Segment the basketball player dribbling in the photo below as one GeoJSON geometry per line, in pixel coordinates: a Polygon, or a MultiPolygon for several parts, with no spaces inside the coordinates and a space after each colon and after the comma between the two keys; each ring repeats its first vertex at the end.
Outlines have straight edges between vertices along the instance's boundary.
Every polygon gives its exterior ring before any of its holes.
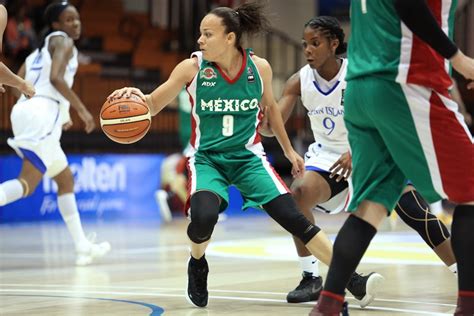
{"type": "MultiPolygon", "coordinates": [[[[31,97],[35,94],[35,90],[33,85],[29,82],[11,72],[8,68],[4,63],[0,61],[0,93],[5,92],[5,88],[1,85],[5,85],[13,87],[17,89],[27,97],[31,97]]],[[[2,52],[3,42],[3,36],[7,23],[8,18],[6,8],[0,4],[0,53],[2,52]]]]}
{"type": "MultiPolygon", "coordinates": [[[[291,188],[299,208],[310,221],[314,222],[312,209],[334,214],[346,208],[350,198],[348,180],[352,170],[348,138],[343,118],[344,112],[344,92],[346,88],[345,76],[347,69],[347,59],[337,57],[345,52],[344,32],[336,18],[325,16],[310,19],[305,25],[303,36],[303,50],[308,64],[292,75],[285,85],[279,104],[284,122],[288,119],[294,109],[297,99],[301,98],[302,103],[307,111],[315,141],[307,150],[305,165],[306,171],[302,179],[295,180],[291,188]]],[[[394,209],[406,224],[415,229],[452,272],[456,273],[456,262],[452,251],[449,231],[439,219],[429,212],[428,205],[412,185],[408,185],[394,209]]],[[[303,302],[318,299],[322,286],[322,279],[319,275],[316,259],[295,238],[295,243],[303,272],[303,278],[299,286],[288,294],[287,300],[293,302],[303,302]]],[[[347,288],[357,298],[359,293],[354,293],[354,277],[352,275],[347,288]]],[[[372,282],[376,282],[376,276],[369,275],[368,292],[372,295],[372,282]]],[[[361,305],[366,305],[365,299],[361,299],[361,305]]],[[[261,130],[268,135],[269,131],[261,130]]]]}
{"type": "Polygon", "coordinates": [[[60,141],[63,125],[70,125],[69,104],[77,111],[85,126],[85,132],[90,133],[95,127],[93,117],[71,88],[78,65],[77,58],[77,52],[73,41],[79,38],[81,31],[81,23],[76,8],[66,2],[50,4],[45,11],[45,17],[50,29],[41,46],[29,55],[19,71],[19,75],[35,83],[36,95],[29,100],[22,96],[14,106],[11,115],[11,119],[14,137],[8,139],[8,143],[23,160],[21,171],[17,179],[10,180],[0,184],[0,206],[8,204],[33,193],[44,174],[52,178],[58,184],[58,208],[74,242],[77,255],[76,265],[88,265],[96,258],[105,255],[110,249],[110,244],[106,242],[97,244],[87,239],[83,231],[74,193],[74,179],[68,164],[66,156],[61,147],[60,141]]]}
{"type": "Polygon", "coordinates": [[[111,93],[111,98],[140,94],[150,107],[152,114],[157,114],[176,97],[185,84],[192,99],[191,125],[192,129],[188,159],[190,190],[190,222],[187,233],[191,243],[191,254],[188,266],[188,279],[187,298],[194,306],[205,307],[208,303],[207,279],[209,270],[205,255],[218,216],[228,205],[228,186],[234,184],[240,191],[244,199],[244,207],[262,207],[272,218],[293,235],[299,238],[315,257],[328,264],[330,260],[329,251],[331,244],[326,235],[299,212],[287,188],[268,162],[257,131],[263,107],[286,157],[292,163],[292,175],[299,178],[304,170],[304,161],[294,150],[287,135],[272,92],[272,69],[266,60],[253,55],[250,49],[243,49],[241,45],[242,35],[257,33],[265,29],[268,23],[260,3],[244,3],[236,9],[221,7],[214,9],[201,20],[199,42],[200,50],[176,66],[167,81],[157,88],[149,95],[144,95],[137,88],[124,88],[111,93]]]}

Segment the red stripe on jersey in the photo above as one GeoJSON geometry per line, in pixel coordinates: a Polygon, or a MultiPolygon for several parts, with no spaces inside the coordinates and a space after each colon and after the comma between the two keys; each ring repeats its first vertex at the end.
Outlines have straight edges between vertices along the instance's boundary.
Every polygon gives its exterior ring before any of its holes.
{"type": "MultiPolygon", "coordinates": [[[[279,181],[284,187],[288,193],[291,193],[291,191],[287,186],[283,180],[282,180],[280,176],[269,162],[270,167],[272,171],[279,181]]],[[[265,158],[266,160],[266,157],[265,158]]]]}
{"type": "Polygon", "coordinates": [[[257,143],[261,142],[261,137],[258,131],[261,123],[261,121],[263,117],[263,113],[259,108],[258,118],[259,124],[258,122],[257,127],[255,133],[256,131],[256,136],[254,140],[253,144],[257,144],[257,143]]]}
{"type": "MultiPolygon", "coordinates": [[[[196,122],[194,116],[192,115],[194,106],[195,104],[194,100],[188,90],[189,84],[186,86],[186,90],[189,96],[189,100],[191,105],[191,133],[189,142],[192,147],[195,148],[196,134],[196,122]]],[[[192,80],[197,80],[196,77],[192,80]]]]}
{"type": "Polygon", "coordinates": [[[191,192],[192,180],[193,176],[194,176],[190,167],[190,160],[188,157],[186,160],[186,166],[188,171],[187,188],[187,196],[186,201],[184,204],[184,212],[185,216],[189,216],[190,204],[191,192]]]}
{"type": "Polygon", "coordinates": [[[458,203],[474,201],[474,145],[466,131],[456,117],[455,113],[447,108],[437,93],[433,92],[430,98],[430,126],[443,188],[448,197],[448,199],[458,203]]]}
{"type": "MultiPolygon", "coordinates": [[[[427,44],[414,34],[413,35],[411,58],[407,79],[407,83],[416,84],[429,87],[435,90],[440,91],[448,89],[452,84],[451,79],[445,68],[445,59],[427,44]]],[[[427,3],[431,10],[439,26],[442,26],[442,4],[444,0],[427,0],[427,3]]]]}

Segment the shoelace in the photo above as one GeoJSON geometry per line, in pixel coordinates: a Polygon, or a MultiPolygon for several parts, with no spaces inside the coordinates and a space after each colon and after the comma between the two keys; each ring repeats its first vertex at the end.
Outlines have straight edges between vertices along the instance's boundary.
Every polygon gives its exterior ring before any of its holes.
{"type": "Polygon", "coordinates": [[[206,269],[205,267],[203,268],[198,268],[195,270],[196,272],[195,284],[197,288],[198,292],[202,293],[206,291],[207,285],[206,269]]]}
{"type": "Polygon", "coordinates": [[[313,280],[313,277],[303,277],[303,278],[300,282],[300,283],[296,289],[297,290],[301,290],[301,288],[303,288],[309,283],[313,280]]]}

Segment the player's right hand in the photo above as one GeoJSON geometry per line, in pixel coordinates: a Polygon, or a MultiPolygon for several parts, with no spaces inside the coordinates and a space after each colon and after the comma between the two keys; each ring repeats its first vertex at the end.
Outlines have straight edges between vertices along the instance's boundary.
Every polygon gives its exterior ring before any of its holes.
{"type": "Polygon", "coordinates": [[[89,111],[85,110],[84,111],[80,111],[78,114],[82,121],[83,121],[85,125],[85,129],[86,133],[90,133],[95,129],[96,125],[94,120],[93,117],[89,111]]]}
{"type": "Polygon", "coordinates": [[[5,93],[6,91],[2,84],[0,84],[0,93],[5,93]]]}
{"type": "Polygon", "coordinates": [[[450,60],[453,67],[453,68],[467,79],[471,81],[467,86],[468,89],[474,89],[474,59],[471,58],[463,54],[463,52],[459,50],[450,60]]]}
{"type": "Polygon", "coordinates": [[[140,89],[132,87],[126,87],[113,91],[107,98],[108,100],[122,98],[130,98],[132,94],[134,94],[138,96],[146,103],[146,99],[144,94],[142,93],[140,89]]]}
{"type": "Polygon", "coordinates": [[[303,176],[305,168],[303,159],[293,148],[290,152],[286,153],[285,154],[286,158],[289,160],[292,165],[292,169],[291,172],[293,177],[296,178],[300,178],[303,176]]]}
{"type": "Polygon", "coordinates": [[[351,156],[350,152],[345,152],[347,153],[342,154],[338,160],[330,167],[329,171],[331,172],[330,177],[331,178],[337,176],[336,181],[336,182],[340,182],[342,179],[347,180],[349,177],[352,171],[352,163],[351,156]]]}

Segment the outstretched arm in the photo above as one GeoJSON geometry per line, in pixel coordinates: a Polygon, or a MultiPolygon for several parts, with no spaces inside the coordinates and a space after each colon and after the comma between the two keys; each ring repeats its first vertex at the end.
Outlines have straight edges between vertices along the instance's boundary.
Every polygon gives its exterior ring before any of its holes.
{"type": "Polygon", "coordinates": [[[155,89],[151,94],[145,95],[137,88],[127,87],[116,90],[110,94],[108,98],[130,97],[131,93],[137,95],[145,101],[150,109],[151,114],[154,115],[158,114],[161,110],[175,99],[183,88],[183,86],[191,82],[198,71],[199,67],[195,58],[190,58],[181,62],[175,67],[167,81],[155,89]]]}
{"type": "Polygon", "coordinates": [[[95,123],[91,114],[77,95],[68,85],[64,78],[65,71],[73,52],[74,44],[72,39],[61,36],[53,36],[50,41],[50,52],[52,57],[52,61],[50,77],[50,82],[70,103],[72,107],[76,110],[79,116],[85,125],[85,131],[88,133],[92,132],[95,127],[95,123]]]}
{"type": "MultiPolygon", "coordinates": [[[[280,110],[282,117],[284,123],[286,123],[294,109],[297,100],[301,94],[299,71],[290,77],[287,81],[284,87],[282,96],[278,102],[278,109],[280,110]]],[[[272,128],[268,120],[267,114],[265,115],[263,120],[259,131],[263,136],[270,137],[274,136],[272,130],[272,128]]]]}
{"type": "MultiPolygon", "coordinates": [[[[13,87],[17,89],[22,93],[29,97],[33,96],[35,94],[35,90],[32,84],[12,72],[0,61],[0,87],[1,87],[2,84],[13,87]]],[[[1,91],[4,88],[0,88],[1,93],[5,91],[1,91]]]]}
{"type": "Polygon", "coordinates": [[[304,160],[297,154],[293,148],[286,132],[281,114],[273,95],[272,86],[272,72],[271,67],[267,61],[256,56],[252,57],[257,66],[262,77],[264,88],[264,93],[261,102],[266,109],[266,115],[268,116],[268,120],[273,132],[275,135],[287,158],[292,164],[292,175],[295,177],[302,177],[304,170],[304,160]]]}

